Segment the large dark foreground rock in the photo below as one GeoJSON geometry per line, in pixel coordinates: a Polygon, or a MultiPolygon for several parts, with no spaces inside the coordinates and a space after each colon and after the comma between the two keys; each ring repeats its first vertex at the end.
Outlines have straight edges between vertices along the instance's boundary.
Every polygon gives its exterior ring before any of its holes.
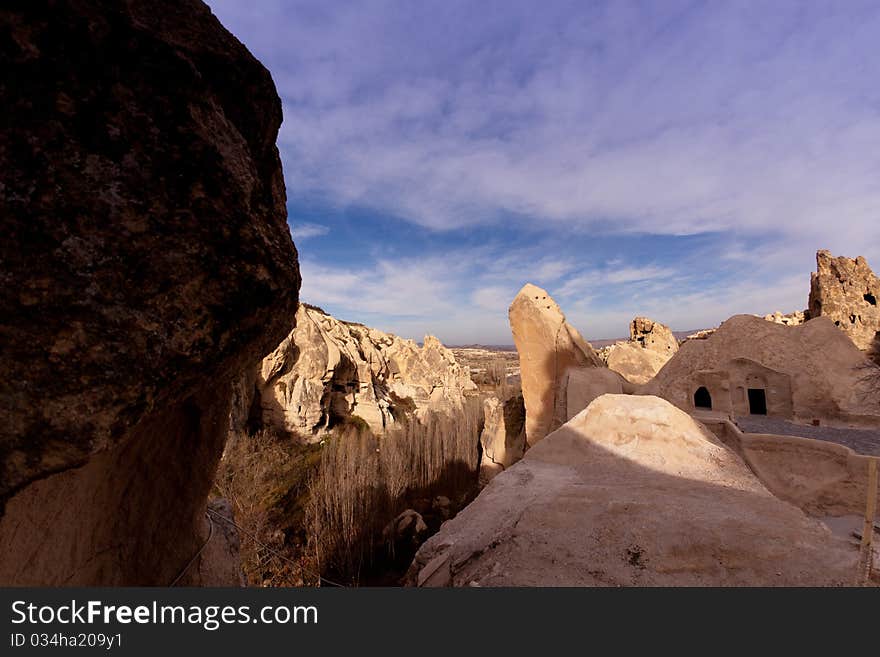
{"type": "MultiPolygon", "coordinates": [[[[205,503],[227,432],[231,377],[275,347],[292,328],[300,282],[296,252],[286,226],[285,191],[275,140],[281,119],[280,102],[268,72],[217,20],[203,3],[193,0],[30,0],[4,3],[0,13],[0,213],[3,219],[0,271],[0,584],[168,584],[206,538],[205,503]]],[[[196,564],[182,581],[192,583],[230,582],[231,574],[211,574],[207,564],[196,564]]]]}

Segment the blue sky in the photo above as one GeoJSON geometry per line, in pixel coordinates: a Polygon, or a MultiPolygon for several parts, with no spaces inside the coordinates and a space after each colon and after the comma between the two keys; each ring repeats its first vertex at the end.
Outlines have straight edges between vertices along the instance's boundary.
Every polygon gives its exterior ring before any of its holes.
{"type": "Polygon", "coordinates": [[[279,137],[288,195],[289,222],[302,260],[302,298],[338,316],[418,339],[428,332],[448,343],[511,344],[506,309],[518,289],[528,281],[549,289],[573,323],[590,339],[623,336],[633,315],[647,315],[681,330],[713,326],[734,313],[804,309],[817,248],[849,256],[864,255],[880,270],[880,5],[875,2],[558,2],[554,1],[330,2],[207,0],[218,17],[270,69],[283,102],[284,120],[279,137]]]}

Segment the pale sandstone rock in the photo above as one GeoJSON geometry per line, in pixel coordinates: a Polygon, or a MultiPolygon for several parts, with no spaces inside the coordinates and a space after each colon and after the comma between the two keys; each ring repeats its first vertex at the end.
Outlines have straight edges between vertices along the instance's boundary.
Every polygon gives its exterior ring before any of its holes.
{"type": "Polygon", "coordinates": [[[672,355],[679,349],[678,341],[668,326],[645,317],[635,317],[630,324],[630,341],[637,344],[647,350],[672,355]]]}
{"type": "Polygon", "coordinates": [[[684,340],[701,340],[706,339],[714,333],[716,329],[712,328],[713,329],[704,329],[688,335],[684,340]]]}
{"type": "Polygon", "coordinates": [[[604,364],[576,329],[567,322],[560,308],[545,290],[528,283],[519,292],[509,308],[509,318],[514,340],[520,359],[522,389],[526,411],[526,440],[530,447],[567,420],[567,401],[564,384],[569,369],[584,367],[605,368],[604,364]]]}
{"type": "Polygon", "coordinates": [[[626,342],[619,342],[606,348],[600,355],[610,369],[620,374],[629,382],[635,384],[644,384],[651,380],[662,367],[679,350],[678,342],[671,330],[665,325],[644,317],[635,317],[630,324],[630,340],[626,342]]]}
{"type": "Polygon", "coordinates": [[[764,319],[775,323],[790,326],[795,326],[803,324],[806,320],[804,311],[797,311],[786,314],[776,311],[775,313],[769,314],[764,316],[764,319]]]}
{"type": "Polygon", "coordinates": [[[628,342],[621,342],[610,346],[607,350],[605,359],[609,369],[618,373],[633,384],[644,384],[651,380],[670,359],[675,352],[663,352],[642,347],[638,343],[628,342]]]}
{"type": "Polygon", "coordinates": [[[563,386],[566,397],[566,422],[582,411],[595,399],[607,393],[616,394],[632,394],[636,388],[618,373],[608,368],[578,368],[568,370],[565,377],[563,386]]]}
{"type": "Polygon", "coordinates": [[[527,452],[521,461],[492,480],[479,496],[419,549],[408,574],[408,582],[424,586],[466,586],[799,585],[836,585],[851,584],[858,553],[800,510],[770,494],[741,459],[687,414],[657,397],[605,395],[527,452]]]}
{"type": "Polygon", "coordinates": [[[483,485],[493,477],[522,458],[525,448],[525,408],[522,395],[518,394],[504,401],[495,396],[489,396],[484,401],[484,426],[480,439],[482,450],[482,456],[480,470],[480,480],[483,485]]]}
{"type": "Polygon", "coordinates": [[[880,333],[880,307],[877,302],[880,297],[880,280],[873,272],[864,257],[850,258],[833,256],[826,250],[819,250],[816,255],[817,271],[812,274],[809,301],[809,314],[811,318],[823,316],[830,318],[861,350],[868,350],[874,340],[880,333]]]}
{"type": "Polygon", "coordinates": [[[476,389],[466,369],[457,363],[452,353],[433,336],[427,336],[421,348],[414,342],[358,324],[341,321],[318,309],[302,304],[296,313],[296,327],[274,351],[263,359],[254,386],[255,401],[238,407],[249,406],[261,426],[298,434],[309,440],[318,441],[336,424],[354,416],[362,418],[374,433],[381,433],[404,414],[415,413],[419,417],[429,410],[453,411],[461,408],[465,393],[476,389]]]}
{"type": "Polygon", "coordinates": [[[747,390],[764,390],[767,414],[807,422],[817,419],[824,421],[875,425],[880,418],[874,395],[865,380],[866,357],[828,318],[819,317],[799,326],[786,327],[751,315],[738,315],[727,320],[706,339],[685,341],[677,353],[645,388],[644,392],[665,398],[684,410],[694,411],[696,390],[704,387],[710,393],[712,410],[730,414],[747,414],[751,411],[747,390]]]}
{"type": "MultiPolygon", "coordinates": [[[[3,101],[0,105],[0,212],[2,216],[0,310],[0,576],[1,585],[168,585],[203,545],[209,532],[205,505],[227,434],[232,378],[259,359],[291,330],[300,284],[297,257],[287,225],[283,176],[275,141],[282,116],[280,101],[268,71],[221,25],[204,3],[192,0],[35,1],[3,4],[0,19],[3,101]]],[[[217,536],[180,580],[181,584],[239,584],[234,569],[207,564],[217,536]]]]}
{"type": "MultiPolygon", "coordinates": [[[[858,454],[848,447],[832,442],[785,435],[744,433],[730,420],[716,418],[706,421],[706,426],[739,455],[774,495],[797,506],[814,517],[863,515],[866,506],[868,486],[868,462],[872,457],[858,454]]],[[[877,508],[880,508],[880,489],[877,493],[877,508]]]]}

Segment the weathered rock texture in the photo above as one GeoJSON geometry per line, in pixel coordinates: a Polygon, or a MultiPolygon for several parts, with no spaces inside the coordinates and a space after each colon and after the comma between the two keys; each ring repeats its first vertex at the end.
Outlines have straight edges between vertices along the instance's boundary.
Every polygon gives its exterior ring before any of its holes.
{"type": "Polygon", "coordinates": [[[811,275],[811,286],[808,311],[811,318],[825,316],[832,320],[845,334],[849,336],[859,349],[868,350],[876,336],[880,333],[880,308],[877,303],[880,298],[880,279],[874,274],[864,257],[850,258],[832,256],[827,250],[819,250],[816,256],[818,270],[811,275]]]}
{"type": "Polygon", "coordinates": [[[636,388],[630,384],[618,373],[606,368],[575,368],[567,371],[563,384],[566,402],[565,418],[566,422],[579,413],[595,399],[607,393],[616,394],[632,394],[636,388]]]}
{"type": "Polygon", "coordinates": [[[606,368],[592,347],[566,319],[560,308],[545,290],[527,283],[519,292],[509,308],[509,319],[515,344],[520,358],[522,389],[526,411],[526,438],[528,446],[534,445],[546,435],[560,426],[568,419],[565,383],[568,370],[575,368],[606,368]]]}
{"type": "Polygon", "coordinates": [[[466,392],[476,389],[465,367],[460,366],[452,353],[433,336],[426,336],[422,348],[414,342],[358,324],[340,321],[318,309],[303,304],[297,309],[296,328],[261,363],[254,385],[254,400],[250,406],[251,422],[260,426],[295,433],[309,440],[320,440],[328,430],[357,416],[366,422],[374,433],[380,433],[408,412],[420,416],[428,410],[460,410],[466,392]]]}
{"type": "MultiPolygon", "coordinates": [[[[0,207],[5,229],[0,245],[0,401],[0,555],[0,584],[169,584],[207,537],[206,499],[227,432],[231,377],[266,354],[291,329],[300,281],[295,251],[286,225],[285,190],[275,141],[282,108],[268,72],[216,19],[204,4],[193,0],[35,1],[0,8],[0,171],[0,207]]],[[[209,571],[197,563],[182,582],[207,584],[196,573],[209,571]]]]}
{"type": "Polygon", "coordinates": [[[630,324],[630,341],[638,344],[647,350],[663,353],[675,353],[678,349],[678,341],[668,326],[645,317],[635,317],[630,324]]]}
{"type": "Polygon", "coordinates": [[[678,350],[678,341],[667,326],[644,317],[635,317],[630,324],[630,342],[617,342],[604,350],[603,358],[610,369],[620,374],[630,382],[636,384],[644,384],[651,380],[664,365],[678,350]]]}
{"type": "Polygon", "coordinates": [[[880,419],[874,395],[865,380],[866,357],[828,318],[820,317],[799,326],[783,326],[752,315],[738,315],[727,320],[706,339],[685,341],[678,352],[644,389],[646,393],[661,396],[684,410],[694,410],[696,393],[703,387],[710,394],[712,410],[735,415],[751,413],[749,390],[763,391],[768,415],[809,422],[815,419],[840,422],[875,423],[880,419]]]}
{"type": "Polygon", "coordinates": [[[410,582],[420,585],[547,586],[638,585],[830,585],[851,584],[858,553],[817,521],[771,494],[740,459],[690,416],[657,397],[606,395],[527,452],[523,460],[493,479],[477,498],[420,548],[409,571],[410,582]]]}
{"type": "Polygon", "coordinates": [[[774,313],[763,316],[765,320],[768,321],[789,326],[794,326],[802,324],[806,321],[806,315],[804,311],[797,311],[786,314],[777,311],[774,313]]]}
{"type": "Polygon", "coordinates": [[[608,368],[618,373],[633,384],[644,384],[651,380],[669,360],[672,354],[646,349],[633,342],[620,342],[608,347],[605,353],[605,358],[608,368]]]}
{"type": "Polygon", "coordinates": [[[522,394],[517,394],[503,401],[493,395],[487,397],[483,402],[484,416],[484,424],[480,440],[482,451],[480,470],[480,481],[484,484],[497,474],[522,458],[525,450],[525,408],[522,394]]]}

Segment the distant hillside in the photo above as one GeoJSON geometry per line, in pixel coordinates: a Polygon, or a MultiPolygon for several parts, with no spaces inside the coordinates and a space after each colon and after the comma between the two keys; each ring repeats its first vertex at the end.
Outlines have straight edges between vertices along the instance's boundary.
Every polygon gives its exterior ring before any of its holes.
{"type": "Polygon", "coordinates": [[[451,345],[447,345],[448,348],[453,349],[478,349],[488,351],[515,351],[515,345],[491,345],[479,344],[473,343],[475,344],[451,345]]]}

